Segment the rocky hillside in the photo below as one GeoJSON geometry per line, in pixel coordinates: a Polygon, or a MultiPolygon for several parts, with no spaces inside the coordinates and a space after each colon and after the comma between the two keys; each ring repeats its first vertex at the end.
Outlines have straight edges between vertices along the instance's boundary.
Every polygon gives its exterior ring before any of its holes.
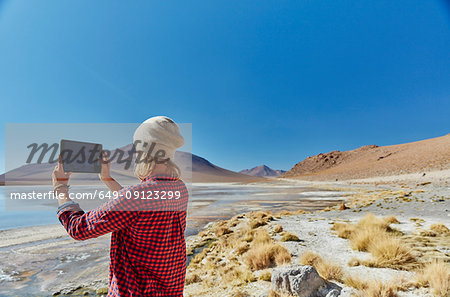
{"type": "Polygon", "coordinates": [[[386,146],[369,145],[348,151],[334,151],[327,153],[322,153],[308,158],[298,163],[281,177],[295,178],[325,180],[346,179],[350,179],[411,173],[426,173],[427,171],[442,170],[450,168],[450,133],[444,136],[415,142],[386,146]]]}
{"type": "Polygon", "coordinates": [[[265,177],[276,177],[281,175],[287,171],[281,170],[275,170],[265,165],[261,165],[250,169],[245,169],[239,172],[240,173],[252,176],[265,177]]]}

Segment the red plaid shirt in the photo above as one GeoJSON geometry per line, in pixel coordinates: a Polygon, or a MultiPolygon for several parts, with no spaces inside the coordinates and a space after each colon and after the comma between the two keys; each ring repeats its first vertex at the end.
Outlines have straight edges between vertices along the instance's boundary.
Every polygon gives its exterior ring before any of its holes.
{"type": "Polygon", "coordinates": [[[108,296],[183,296],[183,292],[186,267],[186,251],[184,235],[186,224],[186,210],[188,198],[188,192],[184,183],[179,179],[161,175],[153,175],[139,184],[124,188],[119,192],[117,198],[113,199],[94,210],[85,213],[77,204],[72,204],[58,211],[58,217],[70,236],[77,240],[84,240],[97,237],[112,232],[110,256],[109,283],[109,289],[108,296]],[[180,199],[161,199],[163,193],[170,196],[170,192],[180,194],[180,199]],[[160,199],[149,199],[149,195],[156,197],[156,192],[160,199]]]}

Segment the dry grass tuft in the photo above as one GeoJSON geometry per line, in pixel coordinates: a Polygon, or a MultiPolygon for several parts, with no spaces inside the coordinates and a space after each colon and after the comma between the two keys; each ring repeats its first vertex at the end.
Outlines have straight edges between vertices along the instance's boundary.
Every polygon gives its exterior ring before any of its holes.
{"type": "Polygon", "coordinates": [[[385,219],[386,223],[391,224],[398,224],[401,222],[394,216],[387,216],[389,217],[385,217],[385,219]]]}
{"type": "Polygon", "coordinates": [[[307,251],[303,253],[300,258],[300,264],[305,265],[315,266],[321,259],[319,255],[318,254],[311,251],[307,251]]]}
{"type": "Polygon", "coordinates": [[[250,297],[250,296],[247,292],[239,291],[235,291],[237,292],[233,292],[231,296],[234,297],[250,297]]]}
{"type": "Polygon", "coordinates": [[[336,231],[337,235],[342,238],[347,239],[353,234],[356,229],[356,226],[352,224],[350,224],[339,222],[335,222],[332,228],[332,230],[336,231]]]}
{"type": "Polygon", "coordinates": [[[363,228],[365,229],[360,229],[356,232],[353,232],[350,237],[350,244],[351,248],[356,250],[361,251],[367,252],[369,247],[369,246],[373,240],[374,237],[377,237],[384,233],[381,229],[371,228],[363,228]]]}
{"type": "Polygon", "coordinates": [[[411,249],[404,244],[400,239],[396,238],[391,235],[384,235],[382,236],[377,236],[376,240],[372,240],[369,245],[368,250],[373,256],[373,260],[369,260],[368,266],[377,267],[383,267],[396,269],[400,269],[407,268],[406,264],[414,264],[416,261],[415,257],[411,254],[411,249]]]}
{"type": "Polygon", "coordinates": [[[275,214],[276,217],[287,216],[295,215],[299,215],[308,213],[310,212],[306,211],[299,209],[301,210],[293,211],[283,210],[275,214]]]}
{"type": "Polygon", "coordinates": [[[450,264],[440,261],[434,261],[424,266],[416,275],[416,280],[420,287],[421,286],[430,287],[435,295],[441,297],[446,297],[450,295],[450,264]]]}
{"type": "Polygon", "coordinates": [[[270,271],[268,270],[266,270],[262,272],[259,276],[259,280],[268,281],[270,282],[271,280],[271,275],[272,275],[270,271]]]}
{"type": "Polygon", "coordinates": [[[256,228],[267,225],[267,221],[260,219],[254,219],[250,221],[250,226],[252,229],[256,229],[256,228]]]}
{"type": "Polygon", "coordinates": [[[220,226],[216,228],[215,231],[216,236],[221,236],[232,233],[232,230],[229,228],[225,226],[220,226]]]}
{"type": "Polygon", "coordinates": [[[342,282],[347,286],[352,287],[358,290],[358,297],[398,297],[398,291],[407,289],[403,279],[399,279],[394,281],[387,282],[378,280],[362,280],[361,278],[352,276],[350,277],[346,277],[342,282]]]}
{"type": "Polygon", "coordinates": [[[381,281],[371,281],[367,283],[366,288],[362,290],[364,294],[364,296],[371,297],[396,297],[398,296],[397,291],[398,293],[398,289],[394,286],[391,286],[389,283],[387,284],[381,281]]]}
{"type": "Polygon", "coordinates": [[[283,227],[282,226],[278,224],[278,226],[277,224],[274,228],[274,232],[279,233],[281,233],[283,231],[283,227]]]}
{"type": "Polygon", "coordinates": [[[418,231],[418,234],[421,236],[432,237],[436,237],[438,235],[435,231],[422,229],[418,231]]]}
{"type": "Polygon", "coordinates": [[[303,265],[310,265],[314,267],[320,275],[323,278],[327,280],[334,280],[342,282],[344,275],[341,267],[335,264],[325,260],[317,254],[311,251],[306,251],[308,252],[303,253],[300,259],[300,263],[303,265]]]}
{"type": "Polygon", "coordinates": [[[348,276],[343,279],[343,283],[347,286],[354,288],[358,290],[362,290],[366,288],[366,282],[357,277],[348,276]]]}
{"type": "Polygon", "coordinates": [[[234,284],[238,285],[243,283],[247,283],[255,281],[256,279],[253,274],[247,267],[243,266],[239,266],[227,265],[222,272],[223,278],[224,281],[229,284],[234,284]]]}
{"type": "Polygon", "coordinates": [[[238,255],[241,255],[248,251],[250,247],[248,243],[246,242],[242,242],[240,243],[239,243],[235,250],[238,255]]]}
{"type": "Polygon", "coordinates": [[[272,267],[276,265],[281,265],[289,263],[291,259],[291,256],[288,250],[284,247],[278,244],[271,242],[261,243],[252,246],[246,255],[246,263],[251,269],[256,270],[268,268],[272,267]]]}
{"type": "Polygon", "coordinates": [[[293,241],[297,242],[300,241],[300,240],[297,235],[294,234],[289,232],[283,232],[281,240],[282,242],[293,241]]]}
{"type": "Polygon", "coordinates": [[[287,294],[279,292],[273,291],[275,290],[270,290],[267,296],[268,297],[292,297],[292,295],[287,294]]]}
{"type": "Polygon", "coordinates": [[[288,250],[284,247],[272,241],[269,235],[265,229],[259,229],[256,233],[253,241],[248,252],[246,253],[245,258],[247,265],[253,270],[257,270],[272,267],[276,265],[280,265],[285,264],[290,262],[291,256],[288,250]]]}
{"type": "Polygon", "coordinates": [[[185,284],[188,285],[194,283],[202,282],[201,281],[201,279],[199,275],[195,273],[191,273],[193,274],[186,274],[185,284]]]}
{"type": "Polygon", "coordinates": [[[254,244],[263,243],[267,243],[271,241],[271,238],[267,231],[264,229],[259,229],[254,233],[254,237],[253,240],[254,244]]]}
{"type": "Polygon", "coordinates": [[[430,230],[435,232],[439,234],[449,234],[450,232],[450,231],[444,224],[440,223],[435,223],[437,224],[433,224],[430,226],[430,230]]]}
{"type": "Polygon", "coordinates": [[[354,260],[349,264],[357,265],[361,264],[372,267],[384,267],[396,269],[408,269],[414,267],[416,260],[408,246],[398,238],[401,233],[389,226],[399,221],[394,217],[377,217],[372,214],[367,214],[356,224],[335,222],[332,229],[335,230],[338,236],[349,240],[351,248],[360,251],[369,252],[373,256],[371,260],[363,261],[354,260]]]}

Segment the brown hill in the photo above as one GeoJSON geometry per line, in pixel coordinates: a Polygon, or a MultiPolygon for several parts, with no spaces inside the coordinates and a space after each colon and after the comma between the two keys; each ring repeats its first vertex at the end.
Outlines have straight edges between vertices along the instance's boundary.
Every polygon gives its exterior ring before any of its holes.
{"type": "Polygon", "coordinates": [[[281,170],[275,170],[265,165],[261,165],[250,169],[245,169],[238,172],[240,173],[253,176],[266,177],[276,177],[286,172],[287,171],[281,170]]]}
{"type": "Polygon", "coordinates": [[[346,151],[335,151],[310,157],[297,164],[287,172],[280,177],[325,180],[366,178],[370,177],[383,176],[439,170],[450,169],[450,133],[444,136],[415,142],[386,146],[367,145],[354,150],[346,151]]]}

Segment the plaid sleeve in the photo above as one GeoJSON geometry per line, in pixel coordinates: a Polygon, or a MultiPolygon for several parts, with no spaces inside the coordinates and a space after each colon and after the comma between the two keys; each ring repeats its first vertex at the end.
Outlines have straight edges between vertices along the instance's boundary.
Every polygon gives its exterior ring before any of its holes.
{"type": "Polygon", "coordinates": [[[85,212],[76,204],[72,204],[58,211],[58,218],[71,237],[77,240],[85,240],[98,237],[105,234],[125,228],[132,224],[138,215],[138,211],[129,211],[131,199],[126,199],[125,193],[131,189],[125,188],[119,192],[117,197],[102,205],[96,209],[91,211],[85,212]]]}

